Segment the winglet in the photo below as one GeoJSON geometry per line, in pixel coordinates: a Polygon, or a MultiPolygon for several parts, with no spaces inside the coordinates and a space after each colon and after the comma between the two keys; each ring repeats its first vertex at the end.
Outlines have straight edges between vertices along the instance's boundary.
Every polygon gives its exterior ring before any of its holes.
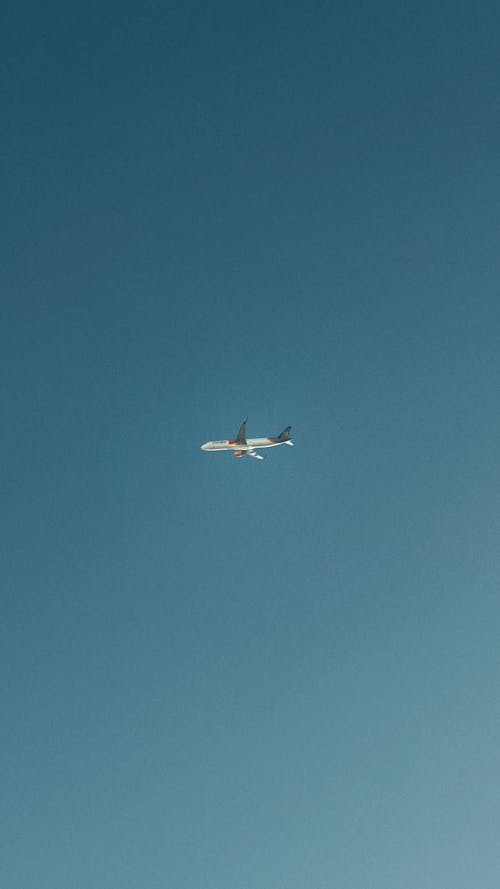
{"type": "Polygon", "coordinates": [[[246,429],[247,417],[242,422],[237,436],[235,440],[238,444],[244,445],[242,444],[246,444],[246,429]]]}

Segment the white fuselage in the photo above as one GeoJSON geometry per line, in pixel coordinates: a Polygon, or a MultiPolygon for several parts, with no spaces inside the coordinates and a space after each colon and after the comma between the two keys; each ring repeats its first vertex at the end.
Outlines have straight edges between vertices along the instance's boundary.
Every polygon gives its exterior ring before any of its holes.
{"type": "Polygon", "coordinates": [[[207,442],[201,446],[201,449],[207,451],[229,450],[238,451],[249,451],[260,448],[268,448],[283,444],[292,444],[292,441],[277,441],[270,438],[248,438],[245,444],[241,444],[234,440],[219,440],[207,442]]]}

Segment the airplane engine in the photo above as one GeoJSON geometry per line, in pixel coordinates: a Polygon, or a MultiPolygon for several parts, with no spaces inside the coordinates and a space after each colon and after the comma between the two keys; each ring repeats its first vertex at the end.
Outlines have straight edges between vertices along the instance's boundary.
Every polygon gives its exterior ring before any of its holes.
{"type": "Polygon", "coordinates": [[[234,456],[237,457],[242,457],[245,455],[245,451],[234,451],[234,456]]]}

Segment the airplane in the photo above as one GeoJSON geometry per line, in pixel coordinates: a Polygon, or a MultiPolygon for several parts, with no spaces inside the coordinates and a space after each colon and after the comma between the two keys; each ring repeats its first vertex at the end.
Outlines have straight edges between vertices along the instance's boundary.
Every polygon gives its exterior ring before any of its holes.
{"type": "Polygon", "coordinates": [[[259,438],[246,439],[246,429],[247,417],[241,424],[237,437],[231,440],[219,440],[207,442],[201,446],[201,450],[208,451],[232,450],[235,457],[239,458],[247,455],[260,460],[264,459],[263,455],[257,454],[255,449],[268,448],[283,444],[294,446],[290,436],[291,426],[287,426],[277,437],[259,438]]]}

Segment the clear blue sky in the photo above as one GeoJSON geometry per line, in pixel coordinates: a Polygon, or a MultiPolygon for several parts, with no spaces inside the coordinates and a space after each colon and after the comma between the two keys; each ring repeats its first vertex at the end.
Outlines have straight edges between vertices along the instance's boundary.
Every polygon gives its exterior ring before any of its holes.
{"type": "Polygon", "coordinates": [[[9,889],[497,889],[500,871],[500,519],[500,116],[499,3],[253,3],[139,2],[35,3],[9,0],[2,22],[2,229],[0,360],[2,369],[1,752],[2,759],[0,884],[9,889]],[[275,434],[291,423],[297,447],[272,450],[264,463],[199,451],[206,439],[232,437],[247,413],[249,435],[275,434]]]}

